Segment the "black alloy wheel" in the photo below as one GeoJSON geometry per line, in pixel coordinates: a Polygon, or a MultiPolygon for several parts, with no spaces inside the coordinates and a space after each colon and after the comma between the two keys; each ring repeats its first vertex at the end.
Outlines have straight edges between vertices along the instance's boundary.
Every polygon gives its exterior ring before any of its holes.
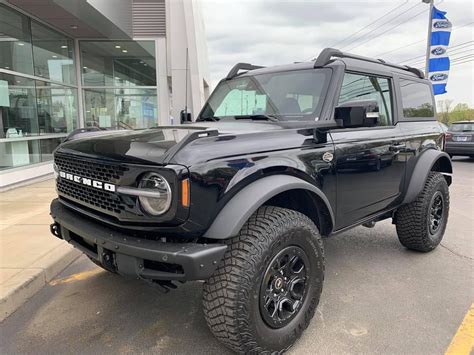
{"type": "Polygon", "coordinates": [[[303,249],[297,246],[289,246],[282,250],[271,260],[263,278],[260,290],[260,313],[265,322],[272,328],[280,328],[285,326],[293,319],[300,309],[307,292],[307,280],[310,276],[309,261],[307,256],[303,249]]]}
{"type": "Polygon", "coordinates": [[[395,214],[396,227],[398,236],[402,245],[409,249],[424,252],[428,252],[433,250],[440,244],[445,232],[448,220],[449,212],[449,190],[447,181],[441,173],[437,172],[430,172],[423,188],[415,200],[400,207],[395,214]]]}
{"type": "Polygon", "coordinates": [[[246,354],[281,354],[290,348],[308,326],[313,317],[321,295],[324,277],[324,256],[322,239],[314,222],[305,215],[293,210],[271,206],[263,206],[256,211],[242,228],[238,235],[227,242],[228,248],[216,271],[204,284],[203,293],[204,316],[209,327],[217,339],[237,353],[246,354]]]}
{"type": "Polygon", "coordinates": [[[430,207],[430,215],[428,220],[429,226],[429,230],[431,235],[435,235],[441,227],[443,222],[444,205],[444,201],[443,196],[439,190],[433,196],[431,200],[430,207]]]}

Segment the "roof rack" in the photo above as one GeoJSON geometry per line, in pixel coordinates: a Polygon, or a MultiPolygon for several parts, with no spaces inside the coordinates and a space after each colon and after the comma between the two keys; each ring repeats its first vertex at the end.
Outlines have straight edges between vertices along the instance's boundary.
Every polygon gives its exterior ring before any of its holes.
{"type": "Polygon", "coordinates": [[[233,78],[238,75],[240,70],[244,70],[248,71],[256,69],[265,68],[262,66],[258,66],[247,63],[238,63],[231,69],[226,78],[226,80],[229,80],[233,78]]]}
{"type": "Polygon", "coordinates": [[[348,58],[360,60],[384,65],[395,68],[408,71],[416,75],[421,79],[425,78],[424,72],[422,70],[404,65],[400,65],[392,63],[387,62],[381,59],[375,59],[343,52],[337,49],[331,48],[325,48],[315,60],[314,67],[321,67],[325,65],[330,61],[332,57],[344,58],[348,58]]]}

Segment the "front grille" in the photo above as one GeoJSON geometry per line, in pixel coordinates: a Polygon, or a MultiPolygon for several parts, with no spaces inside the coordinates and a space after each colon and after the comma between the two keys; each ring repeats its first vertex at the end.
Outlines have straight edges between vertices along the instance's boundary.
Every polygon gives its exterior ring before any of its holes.
{"type": "Polygon", "coordinates": [[[59,170],[95,180],[117,184],[128,168],[117,164],[104,163],[78,159],[70,156],[62,155],[57,154],[54,160],[59,170]]]}
{"type": "Polygon", "coordinates": [[[68,197],[73,199],[77,202],[82,203],[107,211],[120,214],[127,207],[121,201],[119,197],[115,194],[110,192],[95,189],[87,186],[79,185],[70,181],[62,179],[58,179],[57,184],[57,188],[58,192],[68,197]]]}
{"type": "MultiPolygon", "coordinates": [[[[72,201],[81,204],[97,209],[109,214],[121,214],[127,207],[116,193],[111,192],[80,184],[62,178],[58,178],[57,183],[57,189],[59,194],[72,201]]],[[[85,160],[67,155],[56,154],[54,161],[59,171],[95,180],[119,185],[120,180],[128,169],[127,167],[116,164],[97,162],[85,160]]]]}

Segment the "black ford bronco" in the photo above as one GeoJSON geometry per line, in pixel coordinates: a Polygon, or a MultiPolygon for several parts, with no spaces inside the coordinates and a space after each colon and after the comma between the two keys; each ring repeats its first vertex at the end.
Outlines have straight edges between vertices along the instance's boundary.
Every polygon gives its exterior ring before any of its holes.
{"type": "Polygon", "coordinates": [[[213,334],[228,347],[240,353],[269,353],[285,351],[298,339],[313,317],[321,294],[324,277],[324,256],[322,239],[360,225],[371,227],[378,221],[391,218],[396,227],[399,240],[408,249],[425,252],[435,249],[442,239],[447,224],[452,167],[449,156],[443,152],[444,134],[436,119],[431,85],[420,70],[346,53],[328,47],[313,61],[267,68],[238,63],[218,85],[194,123],[133,131],[73,133],[54,153],[58,198],[51,203],[52,233],[75,246],[97,264],[111,272],[140,279],[165,290],[176,287],[176,281],[204,280],[203,300],[204,316],[213,334]]]}

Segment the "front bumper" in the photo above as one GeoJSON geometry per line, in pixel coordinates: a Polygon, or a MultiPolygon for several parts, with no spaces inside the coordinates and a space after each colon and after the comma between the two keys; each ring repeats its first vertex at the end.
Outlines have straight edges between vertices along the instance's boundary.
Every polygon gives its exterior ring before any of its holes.
{"type": "Polygon", "coordinates": [[[54,235],[66,241],[103,265],[108,269],[122,275],[136,277],[147,280],[176,280],[183,281],[207,279],[211,276],[225,253],[227,246],[221,244],[171,243],[134,237],[93,221],[65,207],[59,200],[55,199],[51,204],[51,215],[54,221],[50,228],[54,235]]]}

